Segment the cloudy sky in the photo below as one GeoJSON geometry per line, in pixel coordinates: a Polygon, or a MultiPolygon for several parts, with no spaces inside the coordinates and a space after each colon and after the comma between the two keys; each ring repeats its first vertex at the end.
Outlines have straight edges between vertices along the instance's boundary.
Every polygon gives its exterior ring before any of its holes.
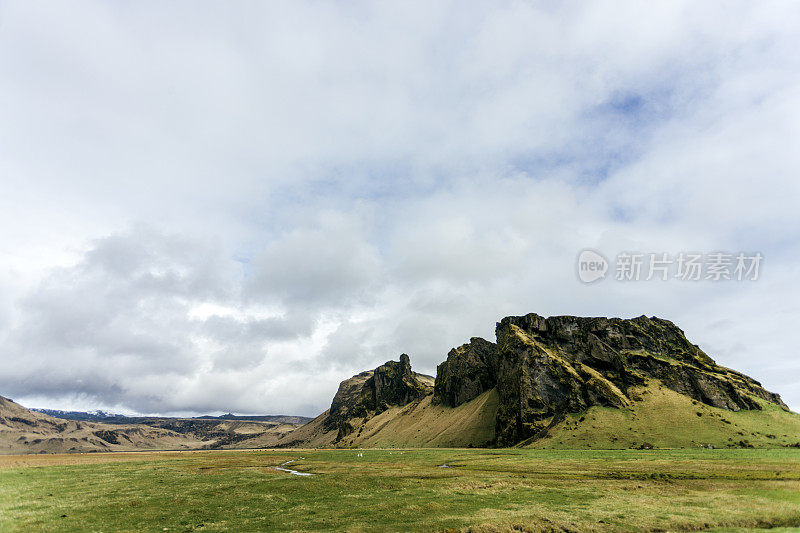
{"type": "Polygon", "coordinates": [[[494,323],[504,316],[529,313],[632,317],[647,314],[671,319],[718,362],[746,372],[800,411],[800,177],[800,4],[787,2],[541,3],[387,2],[45,2],[0,0],[0,393],[30,406],[170,414],[210,412],[317,414],[326,408],[340,380],[407,352],[416,371],[433,373],[450,348],[479,335],[493,340],[494,323]],[[616,281],[612,276],[587,286],[576,276],[576,256],[584,247],[600,251],[612,261],[619,252],[761,252],[764,257],[758,281],[616,281]]]}

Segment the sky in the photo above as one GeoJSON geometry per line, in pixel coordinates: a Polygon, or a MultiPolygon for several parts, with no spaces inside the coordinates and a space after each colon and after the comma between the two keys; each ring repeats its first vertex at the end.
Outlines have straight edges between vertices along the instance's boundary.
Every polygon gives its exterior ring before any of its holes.
{"type": "Polygon", "coordinates": [[[0,393],[27,406],[167,415],[214,413],[317,415],[328,407],[340,381],[407,352],[414,370],[432,375],[451,349],[478,335],[493,341],[495,323],[507,315],[657,316],[671,320],[716,361],[754,377],[800,412],[800,208],[800,4],[788,2],[322,2],[52,2],[0,0],[0,393]],[[758,280],[615,280],[614,260],[625,251],[676,255],[682,252],[763,254],[758,280]],[[607,277],[587,285],[576,276],[577,255],[584,249],[598,250],[611,264],[607,277]]]}

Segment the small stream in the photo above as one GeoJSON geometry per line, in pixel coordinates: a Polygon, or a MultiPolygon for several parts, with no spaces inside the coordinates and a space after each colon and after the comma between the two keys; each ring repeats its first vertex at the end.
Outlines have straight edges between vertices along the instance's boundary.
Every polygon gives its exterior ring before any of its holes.
{"type": "MultiPolygon", "coordinates": [[[[311,473],[301,472],[288,468],[285,468],[285,466],[295,462],[295,460],[287,461],[276,467],[273,467],[277,470],[289,473],[293,475],[302,476],[312,476],[315,474],[311,473]]],[[[302,460],[303,458],[299,458],[302,460]]]]}

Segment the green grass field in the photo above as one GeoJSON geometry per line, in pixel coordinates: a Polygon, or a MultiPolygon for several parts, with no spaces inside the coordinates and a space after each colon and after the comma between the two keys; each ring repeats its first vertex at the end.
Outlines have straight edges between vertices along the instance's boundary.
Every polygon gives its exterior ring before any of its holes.
{"type": "Polygon", "coordinates": [[[106,454],[63,456],[0,456],[0,531],[80,530],[85,531],[284,531],[333,529],[347,531],[403,531],[468,530],[476,531],[605,530],[621,531],[698,529],[800,526],[800,450],[790,449],[556,451],[524,449],[478,450],[459,449],[367,450],[305,450],[106,454]],[[287,460],[297,460],[289,467],[317,475],[300,477],[273,468],[287,460]]]}

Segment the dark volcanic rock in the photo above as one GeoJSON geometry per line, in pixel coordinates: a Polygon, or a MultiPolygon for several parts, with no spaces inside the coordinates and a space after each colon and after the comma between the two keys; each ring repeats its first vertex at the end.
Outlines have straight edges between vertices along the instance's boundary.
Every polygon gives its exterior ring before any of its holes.
{"type": "Polygon", "coordinates": [[[697,346],[688,341],[683,332],[671,322],[654,317],[628,319],[561,316],[547,318],[534,314],[504,318],[496,326],[497,344],[478,338],[451,350],[446,360],[438,366],[436,379],[413,373],[407,355],[342,382],[328,412],[321,421],[324,432],[337,431],[336,443],[360,427],[369,419],[393,406],[403,406],[432,394],[432,403],[442,406],[430,411],[438,414],[447,413],[446,407],[457,407],[492,389],[496,391],[491,410],[496,409],[494,444],[502,446],[525,444],[542,437],[570,413],[582,412],[594,406],[634,410],[641,395],[665,387],[710,406],[736,411],[760,409],[764,400],[789,411],[778,396],[763,389],[758,382],[742,374],[718,365],[697,346]]]}
{"type": "Polygon", "coordinates": [[[341,383],[332,403],[327,417],[323,424],[326,430],[338,429],[337,441],[354,430],[352,419],[365,419],[384,411],[392,406],[402,406],[424,397],[432,392],[433,378],[412,372],[408,355],[402,354],[399,361],[389,361],[374,370],[363,372],[341,383]]]}
{"type": "Polygon", "coordinates": [[[434,392],[433,403],[455,407],[471,400],[495,386],[497,381],[497,368],[498,356],[496,344],[474,336],[469,343],[453,349],[448,353],[447,360],[438,366],[434,392]]]}
{"type": "Polygon", "coordinates": [[[671,389],[712,406],[732,410],[760,408],[751,395],[787,408],[777,395],[764,390],[759,383],[744,375],[718,365],[695,345],[690,343],[679,328],[669,321],[641,316],[632,320],[562,316],[544,318],[534,313],[519,317],[507,317],[497,324],[498,358],[495,383],[501,401],[497,416],[497,437],[499,445],[510,445],[537,435],[565,413],[582,411],[594,405],[622,408],[630,405],[629,388],[655,378],[671,389]]]}
{"type": "Polygon", "coordinates": [[[102,440],[108,443],[115,444],[119,444],[119,439],[118,434],[114,431],[106,430],[94,431],[93,434],[102,440]]]}
{"type": "Polygon", "coordinates": [[[411,370],[409,355],[401,354],[399,362],[389,361],[374,370],[372,377],[368,379],[366,385],[368,392],[365,399],[365,406],[370,410],[380,412],[393,405],[400,406],[405,405],[430,393],[429,387],[425,386],[411,370]]]}

